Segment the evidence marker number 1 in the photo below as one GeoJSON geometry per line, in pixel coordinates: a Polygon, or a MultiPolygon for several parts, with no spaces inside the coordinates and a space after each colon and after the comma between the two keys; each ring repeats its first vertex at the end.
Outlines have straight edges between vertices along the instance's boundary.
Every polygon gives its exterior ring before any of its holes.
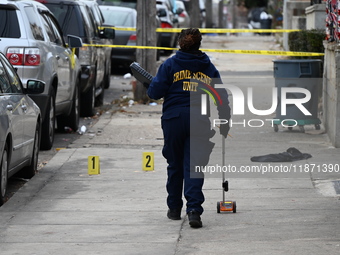
{"type": "Polygon", "coordinates": [[[96,175],[100,174],[100,165],[99,156],[88,156],[88,174],[91,175],[96,175]]]}

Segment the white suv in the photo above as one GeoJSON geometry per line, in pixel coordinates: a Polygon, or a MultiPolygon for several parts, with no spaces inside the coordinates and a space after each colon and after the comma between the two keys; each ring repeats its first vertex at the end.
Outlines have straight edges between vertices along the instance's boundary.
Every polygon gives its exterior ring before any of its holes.
{"type": "Polygon", "coordinates": [[[79,120],[79,92],[80,74],[81,68],[78,60],[71,48],[82,47],[82,42],[80,38],[72,36],[68,37],[68,46],[66,46],[61,30],[57,21],[51,12],[42,4],[38,2],[29,0],[16,1],[4,0],[0,1],[0,51],[4,53],[16,70],[24,85],[30,79],[40,80],[45,82],[45,89],[43,94],[31,96],[40,108],[43,118],[41,144],[40,148],[47,150],[51,148],[54,140],[55,122],[57,115],[57,128],[63,131],[65,126],[69,126],[74,130],[78,130],[79,120]]]}

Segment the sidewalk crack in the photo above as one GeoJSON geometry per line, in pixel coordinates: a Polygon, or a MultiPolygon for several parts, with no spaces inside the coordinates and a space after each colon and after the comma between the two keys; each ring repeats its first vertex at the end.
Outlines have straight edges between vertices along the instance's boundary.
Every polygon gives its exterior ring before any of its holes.
{"type": "Polygon", "coordinates": [[[174,255],[178,254],[179,250],[179,245],[181,241],[182,237],[182,233],[184,224],[186,221],[186,215],[182,221],[179,232],[178,238],[176,242],[175,250],[174,255]]]}

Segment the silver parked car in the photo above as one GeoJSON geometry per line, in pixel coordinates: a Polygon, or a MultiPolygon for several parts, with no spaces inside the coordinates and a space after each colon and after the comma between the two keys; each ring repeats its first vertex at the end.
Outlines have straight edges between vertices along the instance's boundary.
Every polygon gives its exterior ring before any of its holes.
{"type": "MultiPolygon", "coordinates": [[[[136,29],[137,25],[137,11],[133,8],[119,6],[105,5],[99,5],[100,9],[105,20],[105,24],[109,26],[109,24],[117,28],[132,28],[136,29]]],[[[112,72],[117,66],[128,67],[132,62],[136,61],[136,48],[113,48],[109,48],[111,52],[112,68],[112,72]]],[[[131,46],[136,46],[136,42],[137,38],[136,30],[121,30],[119,29],[115,31],[115,37],[112,44],[116,45],[131,46]]],[[[160,33],[156,33],[156,46],[160,46],[160,33]]],[[[156,15],[156,26],[160,28],[160,19],[156,15]]],[[[160,51],[157,49],[157,60],[159,60],[160,51]]]]}
{"type": "MultiPolygon", "coordinates": [[[[92,14],[94,20],[98,29],[101,34],[99,43],[102,45],[109,45],[113,44],[113,40],[115,37],[115,32],[112,28],[112,25],[110,25],[106,22],[104,17],[98,4],[95,0],[83,0],[85,3],[89,8],[89,10],[92,14]],[[110,29],[112,34],[111,36],[103,36],[104,33],[110,32],[110,29]]],[[[111,64],[111,48],[109,47],[97,47],[98,53],[101,57],[101,59],[104,59],[104,63],[103,67],[104,71],[103,84],[105,89],[109,88],[110,86],[111,64]]],[[[104,102],[98,102],[100,100],[96,100],[99,106],[100,105],[104,102]]],[[[104,96],[104,92],[102,95],[102,100],[104,96]]]]}
{"type": "MultiPolygon", "coordinates": [[[[173,13],[169,4],[169,1],[163,0],[157,0],[156,5],[157,10],[157,14],[161,22],[161,28],[179,28],[179,24],[178,19],[176,16],[177,14],[173,13]]],[[[161,41],[160,46],[163,47],[176,48],[177,46],[177,41],[178,35],[177,33],[167,32],[161,32],[160,35],[160,39],[161,41]]],[[[164,50],[163,54],[166,55],[170,55],[172,52],[172,50],[164,50]]]]}
{"type": "Polygon", "coordinates": [[[37,169],[42,120],[40,110],[34,102],[26,93],[32,94],[43,93],[45,84],[43,82],[29,79],[25,90],[15,70],[4,55],[0,52],[0,206],[5,202],[8,178],[21,170],[22,177],[27,178],[33,177],[37,169]]]}
{"type": "Polygon", "coordinates": [[[114,30],[104,27],[96,21],[92,7],[97,2],[89,1],[59,0],[36,0],[47,6],[57,19],[65,36],[69,34],[73,34],[81,38],[84,44],[81,48],[77,49],[76,53],[80,61],[81,67],[80,94],[80,105],[81,115],[85,117],[95,115],[95,106],[101,106],[103,102],[106,84],[108,81],[106,70],[111,71],[106,66],[106,56],[104,56],[103,45],[102,39],[114,39],[114,30]]]}
{"type": "Polygon", "coordinates": [[[58,129],[63,130],[66,126],[70,127],[74,130],[78,130],[79,120],[79,88],[81,69],[78,59],[71,48],[83,46],[80,37],[69,37],[68,46],[66,46],[61,30],[57,21],[53,15],[46,6],[35,1],[27,0],[18,1],[2,0],[0,3],[0,49],[15,67],[23,84],[26,84],[28,79],[33,79],[40,80],[45,82],[45,90],[43,94],[31,96],[41,109],[43,121],[42,124],[42,134],[41,149],[49,149],[53,146],[56,116],[58,129]]]}
{"type": "MultiPolygon", "coordinates": [[[[126,7],[114,6],[100,6],[101,11],[105,19],[105,24],[111,24],[118,28],[136,28],[137,16],[137,11],[134,9],[126,7]]],[[[112,48],[111,53],[112,67],[123,65],[129,66],[132,62],[136,61],[136,48],[112,48]]],[[[113,44],[118,45],[136,46],[136,31],[127,30],[117,30],[115,33],[115,38],[113,44]]]]}
{"type": "Polygon", "coordinates": [[[182,28],[189,28],[190,26],[190,17],[186,10],[184,3],[184,2],[176,0],[176,12],[178,15],[179,27],[182,28]]]}

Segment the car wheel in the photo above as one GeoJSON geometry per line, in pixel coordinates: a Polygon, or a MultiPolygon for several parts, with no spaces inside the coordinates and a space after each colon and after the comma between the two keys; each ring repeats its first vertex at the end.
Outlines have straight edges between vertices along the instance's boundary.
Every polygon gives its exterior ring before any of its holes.
{"type": "Polygon", "coordinates": [[[105,75],[104,82],[104,89],[108,89],[110,86],[110,74],[108,71],[105,75]]]}
{"type": "Polygon", "coordinates": [[[111,66],[109,66],[106,71],[104,81],[104,89],[108,89],[110,86],[110,80],[111,70],[111,66]]]}
{"type": "Polygon", "coordinates": [[[85,92],[81,98],[81,115],[84,117],[90,117],[94,115],[95,99],[95,87],[93,84],[92,87],[86,92],[85,92]]]}
{"type": "Polygon", "coordinates": [[[32,154],[31,162],[29,166],[25,167],[22,171],[21,176],[26,179],[28,179],[32,178],[35,174],[37,170],[38,164],[39,149],[40,141],[40,125],[38,122],[37,125],[35,133],[33,149],[32,154]]]}
{"type": "Polygon", "coordinates": [[[7,189],[8,175],[8,163],[9,165],[8,158],[8,147],[6,144],[5,147],[1,156],[0,167],[0,206],[4,204],[5,200],[5,197],[7,189]]]}
{"type": "Polygon", "coordinates": [[[68,116],[62,115],[57,117],[57,121],[58,131],[63,132],[67,126],[71,128],[73,131],[77,131],[79,127],[80,106],[79,97],[79,79],[77,79],[75,87],[74,95],[72,103],[72,108],[70,113],[68,116]]]}
{"type": "Polygon", "coordinates": [[[97,97],[95,101],[95,106],[102,106],[104,102],[104,98],[105,92],[104,84],[102,81],[101,86],[101,92],[97,97]]]}
{"type": "Polygon", "coordinates": [[[55,123],[55,93],[53,89],[53,87],[51,92],[50,99],[50,100],[47,106],[46,113],[46,115],[42,124],[41,140],[40,149],[43,150],[47,150],[51,149],[54,141],[55,123]]]}

